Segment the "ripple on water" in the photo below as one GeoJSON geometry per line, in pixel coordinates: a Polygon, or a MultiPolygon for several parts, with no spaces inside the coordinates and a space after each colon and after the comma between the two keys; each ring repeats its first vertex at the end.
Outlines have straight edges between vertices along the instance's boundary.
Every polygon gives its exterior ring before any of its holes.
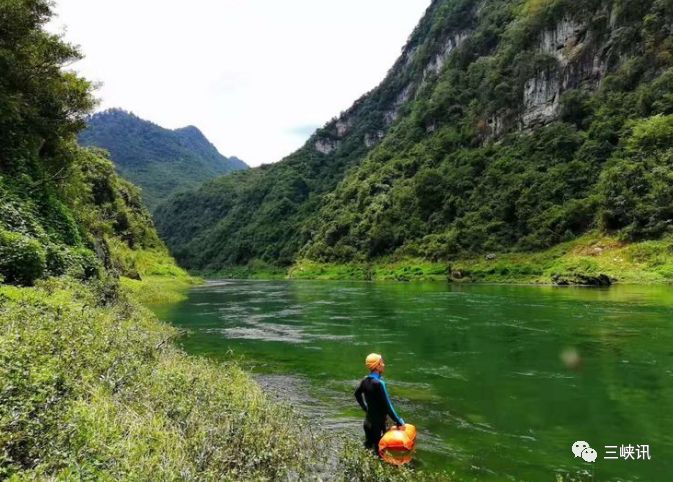
{"type": "MultiPolygon", "coordinates": [[[[219,334],[230,339],[240,339],[272,342],[301,343],[306,343],[318,341],[347,341],[351,342],[355,337],[352,335],[340,335],[315,331],[311,331],[309,327],[279,323],[270,323],[262,321],[268,318],[278,318],[268,314],[262,315],[248,315],[242,325],[236,326],[204,329],[203,333],[210,333],[219,334]]],[[[241,321],[239,317],[234,317],[234,320],[239,323],[241,321]]]]}
{"type": "Polygon", "coordinates": [[[512,375],[530,377],[545,379],[571,379],[576,378],[575,376],[567,373],[549,372],[533,370],[522,372],[513,372],[512,375]]]}
{"type": "Polygon", "coordinates": [[[250,340],[283,342],[288,343],[304,343],[308,342],[302,336],[301,330],[296,330],[292,327],[275,325],[275,328],[244,327],[224,328],[213,330],[223,334],[226,338],[233,339],[241,339],[250,340]]]}
{"type": "Polygon", "coordinates": [[[468,378],[456,368],[446,365],[436,367],[431,367],[419,368],[415,370],[415,372],[424,373],[434,375],[442,378],[456,380],[464,381],[468,381],[468,378]]]}

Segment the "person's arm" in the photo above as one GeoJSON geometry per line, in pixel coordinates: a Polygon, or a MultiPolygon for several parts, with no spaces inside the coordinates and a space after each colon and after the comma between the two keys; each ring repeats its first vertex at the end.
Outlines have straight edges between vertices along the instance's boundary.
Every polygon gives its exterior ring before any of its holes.
{"type": "Polygon", "coordinates": [[[363,382],[361,382],[355,392],[354,395],[358,403],[365,412],[367,412],[367,407],[366,403],[364,399],[363,386],[363,382]]]}
{"type": "Polygon", "coordinates": [[[390,399],[385,382],[382,380],[380,380],[380,384],[382,388],[384,396],[386,402],[387,412],[391,419],[399,426],[403,426],[405,423],[403,419],[399,417],[394,408],[390,399]]]}

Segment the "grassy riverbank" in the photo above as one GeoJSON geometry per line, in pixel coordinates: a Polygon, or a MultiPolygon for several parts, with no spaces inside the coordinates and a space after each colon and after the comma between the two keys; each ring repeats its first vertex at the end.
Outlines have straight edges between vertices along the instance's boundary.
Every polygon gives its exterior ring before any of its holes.
{"type": "Polygon", "coordinates": [[[475,258],[438,262],[408,258],[379,260],[372,263],[332,264],[302,260],[289,270],[288,277],[294,279],[390,280],[405,281],[441,280],[476,282],[562,284],[590,284],[603,274],[614,282],[629,284],[660,284],[673,282],[673,238],[669,237],[660,240],[635,243],[623,243],[614,238],[598,235],[588,235],[573,241],[564,243],[545,251],[534,253],[520,253],[492,254],[475,258]]]}
{"type": "Polygon", "coordinates": [[[183,354],[171,341],[179,334],[138,303],[133,292],[162,293],[165,299],[179,299],[182,288],[193,281],[183,273],[175,277],[167,276],[156,286],[157,277],[143,277],[143,281],[108,279],[86,283],[69,278],[43,280],[34,287],[0,286],[0,478],[15,480],[279,480],[290,478],[307,479],[323,472],[330,480],[418,480],[421,474],[383,466],[351,442],[337,455],[329,441],[306,429],[303,418],[287,407],[270,401],[251,377],[234,363],[217,363],[183,354]]]}
{"type": "Polygon", "coordinates": [[[87,286],[68,280],[48,280],[33,288],[0,288],[2,331],[0,347],[2,391],[1,446],[0,476],[20,480],[37,478],[117,480],[213,480],[251,478],[270,479],[306,464],[310,452],[300,428],[287,423],[290,414],[285,408],[268,403],[258,387],[250,382],[248,375],[234,365],[224,366],[188,357],[172,346],[175,331],[159,322],[110,281],[87,286]],[[269,443],[274,433],[284,435],[269,443]]]}

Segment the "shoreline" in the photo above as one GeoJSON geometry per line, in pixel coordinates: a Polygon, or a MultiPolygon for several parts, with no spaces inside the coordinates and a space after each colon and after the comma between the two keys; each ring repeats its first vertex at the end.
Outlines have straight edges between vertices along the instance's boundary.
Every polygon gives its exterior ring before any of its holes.
{"type": "Polygon", "coordinates": [[[633,243],[624,243],[615,238],[597,234],[590,234],[546,250],[534,252],[491,253],[477,257],[432,261],[417,257],[386,258],[364,262],[321,262],[299,258],[291,267],[277,267],[257,261],[244,266],[232,266],[217,270],[194,272],[199,276],[207,279],[250,280],[317,280],[417,282],[436,281],[459,284],[496,284],[542,286],[574,286],[603,287],[615,285],[664,285],[673,284],[673,235],[658,240],[633,243]]]}
{"type": "MultiPolygon", "coordinates": [[[[219,362],[184,352],[176,342],[180,332],[146,308],[151,298],[140,303],[136,293],[111,278],[89,283],[67,277],[41,280],[33,288],[0,284],[1,351],[10,362],[4,369],[2,380],[14,387],[10,401],[18,422],[13,426],[0,427],[0,432],[15,436],[4,443],[17,460],[4,466],[8,478],[37,479],[92,475],[119,480],[129,478],[273,480],[278,477],[302,480],[320,472],[328,480],[441,480],[441,474],[394,470],[383,465],[354,442],[346,441],[342,446],[320,451],[325,431],[310,432],[306,418],[257,380],[253,374],[232,361],[219,362]],[[18,462],[23,453],[41,457],[39,465],[23,466],[18,462]],[[55,394],[51,403],[42,403],[42,395],[55,394]]],[[[165,293],[167,304],[181,300],[188,277],[165,277],[159,291],[150,276],[144,279],[141,291],[150,295],[162,292],[176,282],[177,289],[165,293]]]]}

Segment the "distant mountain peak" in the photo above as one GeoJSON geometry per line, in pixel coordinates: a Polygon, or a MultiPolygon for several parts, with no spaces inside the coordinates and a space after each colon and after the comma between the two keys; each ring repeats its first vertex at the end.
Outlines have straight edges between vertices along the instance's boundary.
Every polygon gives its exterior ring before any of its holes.
{"type": "Polygon", "coordinates": [[[197,127],[193,125],[189,125],[187,126],[175,129],[172,131],[186,136],[191,136],[201,138],[207,141],[207,139],[201,130],[197,127]]]}
{"type": "Polygon", "coordinates": [[[91,115],[88,120],[88,127],[80,136],[80,141],[83,145],[99,147],[107,150],[122,175],[143,189],[143,198],[148,207],[153,208],[159,203],[174,193],[198,186],[209,179],[238,170],[248,169],[247,165],[237,157],[228,158],[219,153],[215,146],[210,142],[200,129],[193,125],[171,130],[141,118],[129,111],[119,108],[111,108],[91,115]]]}

